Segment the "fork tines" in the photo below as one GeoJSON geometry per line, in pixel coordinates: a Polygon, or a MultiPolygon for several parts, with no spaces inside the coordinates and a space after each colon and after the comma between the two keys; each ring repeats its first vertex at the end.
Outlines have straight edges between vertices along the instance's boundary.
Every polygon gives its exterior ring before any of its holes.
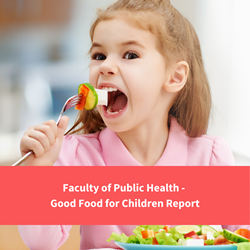
{"type": "Polygon", "coordinates": [[[69,99],[66,106],[66,110],[70,108],[79,104],[80,104],[80,103],[82,99],[82,94],[79,94],[75,96],[74,97],[69,99]]]}

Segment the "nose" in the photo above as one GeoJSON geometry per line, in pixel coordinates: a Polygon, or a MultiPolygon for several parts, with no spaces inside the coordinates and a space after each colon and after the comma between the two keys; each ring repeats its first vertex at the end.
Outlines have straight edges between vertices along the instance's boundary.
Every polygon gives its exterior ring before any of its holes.
{"type": "Polygon", "coordinates": [[[118,70],[118,69],[117,65],[113,61],[106,59],[100,66],[100,74],[103,75],[113,75],[117,74],[118,70]]]}

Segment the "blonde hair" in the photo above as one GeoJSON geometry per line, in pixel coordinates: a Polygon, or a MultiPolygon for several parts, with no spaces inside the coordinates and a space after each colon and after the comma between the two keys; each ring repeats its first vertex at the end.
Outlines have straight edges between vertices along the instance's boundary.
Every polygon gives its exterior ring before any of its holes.
{"type": "MultiPolygon", "coordinates": [[[[109,20],[116,18],[122,18],[142,29],[148,30],[154,34],[158,39],[158,50],[165,56],[167,65],[176,62],[184,60],[189,64],[190,71],[185,85],[178,95],[169,113],[169,117],[174,116],[179,123],[190,137],[196,137],[206,133],[208,126],[211,107],[211,95],[208,80],[205,72],[199,40],[197,35],[193,27],[188,20],[179,13],[171,4],[169,0],[119,0],[105,10],[98,10],[97,17],[90,30],[90,35],[92,42],[96,26],[102,21],[109,20]]],[[[80,111],[74,125],[69,132],[74,133],[91,133],[99,131],[106,127],[101,117],[96,109],[89,111],[80,111]]]]}

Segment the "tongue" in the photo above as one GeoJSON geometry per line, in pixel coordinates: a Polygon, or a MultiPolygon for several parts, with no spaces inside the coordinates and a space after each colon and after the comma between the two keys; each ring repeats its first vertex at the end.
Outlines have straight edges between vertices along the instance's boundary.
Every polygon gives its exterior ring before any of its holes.
{"type": "Polygon", "coordinates": [[[111,110],[113,111],[111,112],[116,112],[122,110],[126,105],[127,101],[127,97],[123,94],[121,95],[119,95],[116,99],[112,106],[111,110]]]}

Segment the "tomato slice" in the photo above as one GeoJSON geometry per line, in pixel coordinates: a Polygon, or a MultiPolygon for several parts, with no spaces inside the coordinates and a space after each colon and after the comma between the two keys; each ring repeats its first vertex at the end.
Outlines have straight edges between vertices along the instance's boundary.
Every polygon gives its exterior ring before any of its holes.
{"type": "Polygon", "coordinates": [[[158,241],[157,240],[155,236],[153,239],[153,240],[152,244],[155,245],[159,245],[158,241]]]}
{"type": "Polygon", "coordinates": [[[203,234],[198,236],[200,240],[201,239],[207,240],[207,235],[203,234]]]}
{"type": "Polygon", "coordinates": [[[214,239],[214,245],[224,245],[231,244],[231,242],[223,236],[221,235],[220,235],[214,239]]]}
{"type": "Polygon", "coordinates": [[[184,235],[185,238],[189,237],[195,239],[199,239],[199,237],[196,233],[195,231],[192,231],[184,235]]]}

